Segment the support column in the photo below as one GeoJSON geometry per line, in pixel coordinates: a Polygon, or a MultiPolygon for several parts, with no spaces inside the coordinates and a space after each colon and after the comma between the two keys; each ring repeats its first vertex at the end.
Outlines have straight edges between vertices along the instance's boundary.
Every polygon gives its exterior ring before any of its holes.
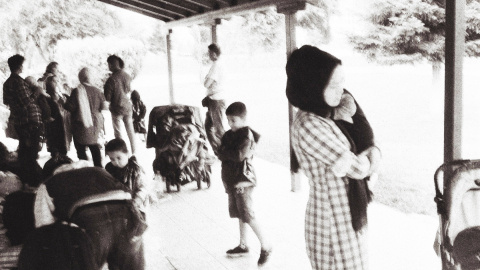
{"type": "Polygon", "coordinates": [[[446,28],[445,51],[445,90],[444,133],[444,161],[448,162],[453,160],[462,158],[462,106],[463,76],[463,63],[465,40],[465,8],[466,4],[465,0],[458,0],[454,1],[445,1],[446,9],[446,28]]]}
{"type": "MultiPolygon", "coordinates": [[[[293,122],[295,110],[293,106],[289,102],[288,106],[289,116],[289,133],[290,155],[290,161],[291,183],[291,192],[299,191],[301,188],[301,180],[300,176],[298,172],[298,162],[294,153],[292,146],[292,142],[291,127],[293,122]]],[[[292,11],[284,13],[285,17],[286,35],[286,49],[287,59],[293,51],[297,48],[296,41],[296,11],[292,11]]]]}
{"type": "Polygon", "coordinates": [[[168,70],[169,88],[170,100],[170,104],[174,104],[175,102],[174,96],[173,77],[172,66],[171,39],[172,31],[173,30],[169,29],[166,39],[167,55],[168,70]]]}
{"type": "Polygon", "coordinates": [[[214,24],[213,23],[211,27],[212,43],[214,43],[218,45],[217,30],[217,25],[221,24],[221,19],[215,19],[214,24]]]}

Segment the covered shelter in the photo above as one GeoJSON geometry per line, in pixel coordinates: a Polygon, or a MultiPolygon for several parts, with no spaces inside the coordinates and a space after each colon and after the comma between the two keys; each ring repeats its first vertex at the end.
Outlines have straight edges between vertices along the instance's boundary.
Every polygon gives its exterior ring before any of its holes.
{"type": "MultiPolygon", "coordinates": [[[[217,43],[217,25],[221,24],[221,20],[236,15],[241,15],[246,13],[260,11],[274,7],[277,12],[285,15],[286,47],[286,58],[296,47],[296,33],[295,28],[297,11],[305,9],[308,4],[317,5],[319,0],[99,0],[99,1],[136,12],[165,22],[165,26],[168,30],[167,37],[167,51],[169,79],[170,103],[175,103],[174,86],[172,78],[172,71],[171,36],[175,27],[202,24],[211,25],[211,38],[213,43],[217,43]]],[[[444,162],[462,158],[462,91],[463,61],[465,37],[465,0],[453,1],[447,1],[437,0],[445,5],[446,13],[445,80],[444,143],[444,162]]],[[[291,162],[291,188],[292,192],[300,189],[300,180],[294,168],[295,163],[291,162]]],[[[294,111],[293,107],[289,104],[289,126],[291,125],[294,111]]],[[[290,161],[296,160],[290,145],[290,161]]]]}

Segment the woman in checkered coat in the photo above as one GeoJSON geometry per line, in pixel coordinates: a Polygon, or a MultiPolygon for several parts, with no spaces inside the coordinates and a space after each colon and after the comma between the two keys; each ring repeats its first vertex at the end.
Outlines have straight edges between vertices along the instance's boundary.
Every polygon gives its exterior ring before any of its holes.
{"type": "MultiPolygon", "coordinates": [[[[364,223],[356,226],[352,219],[352,214],[359,210],[349,204],[349,181],[361,181],[368,175],[371,165],[369,160],[372,149],[368,149],[358,155],[352,153],[352,142],[346,133],[342,131],[332,118],[334,109],[339,105],[343,92],[344,77],[340,60],[331,55],[316,48],[307,45],[293,52],[288,61],[286,68],[288,77],[287,86],[287,96],[291,104],[299,109],[291,129],[292,133],[292,145],[300,166],[309,179],[310,189],[305,221],[305,237],[308,255],[313,269],[367,269],[367,252],[365,243],[366,219],[366,202],[364,208],[364,223]]],[[[353,194],[354,199],[363,193],[353,194]]]]}

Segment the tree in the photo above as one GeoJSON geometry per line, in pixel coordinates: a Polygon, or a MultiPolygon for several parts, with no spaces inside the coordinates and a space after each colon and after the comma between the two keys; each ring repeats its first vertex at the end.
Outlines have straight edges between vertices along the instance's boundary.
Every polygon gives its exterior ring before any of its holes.
{"type": "Polygon", "coordinates": [[[147,47],[144,42],[138,40],[113,36],[103,37],[97,37],[67,40],[61,41],[58,51],[56,55],[59,63],[70,63],[71,59],[75,59],[75,65],[62,65],[61,70],[66,76],[66,82],[71,86],[78,85],[78,79],[77,74],[82,67],[87,67],[92,71],[93,79],[92,84],[101,88],[104,84],[108,77],[109,72],[106,60],[109,55],[116,54],[124,60],[125,64],[125,71],[130,74],[133,80],[138,75],[142,68],[144,59],[147,52],[147,47]]]}
{"type": "Polygon", "coordinates": [[[251,50],[259,48],[265,51],[271,51],[279,48],[282,43],[283,29],[284,29],[282,15],[277,13],[274,9],[269,9],[269,10],[247,14],[243,16],[243,23],[239,31],[248,39],[251,50]]]}
{"type": "Polygon", "coordinates": [[[319,45],[324,44],[329,42],[331,38],[331,30],[330,19],[331,15],[337,12],[337,0],[326,0],[324,1],[318,1],[318,6],[311,5],[307,5],[306,10],[299,12],[297,16],[298,27],[299,26],[308,32],[308,36],[310,36],[310,42],[313,45],[319,45]]]}
{"type": "MultiPolygon", "coordinates": [[[[372,61],[383,64],[416,63],[426,60],[433,65],[434,79],[444,61],[445,35],[445,10],[440,1],[426,0],[377,0],[369,10],[367,17],[368,25],[366,31],[359,31],[349,37],[350,42],[354,45],[355,49],[365,54],[372,61]]],[[[480,55],[480,5],[478,0],[468,0],[466,10],[466,55],[476,57],[480,55]]]]}
{"type": "MultiPolygon", "coordinates": [[[[7,0],[0,0],[0,14],[2,19],[2,23],[0,29],[2,33],[1,38],[0,49],[4,54],[8,52],[9,54],[18,53],[25,55],[28,61],[33,55],[37,53],[47,62],[54,60],[55,51],[59,41],[77,38],[83,38],[97,36],[105,36],[110,34],[120,27],[120,22],[113,12],[107,9],[105,5],[93,0],[38,0],[34,1],[24,0],[11,1],[7,0]]],[[[5,65],[1,70],[5,71],[5,65]]]]}
{"type": "Polygon", "coordinates": [[[166,53],[166,31],[164,28],[164,23],[159,21],[155,23],[154,30],[152,34],[148,40],[148,48],[151,52],[156,53],[166,53]]]}

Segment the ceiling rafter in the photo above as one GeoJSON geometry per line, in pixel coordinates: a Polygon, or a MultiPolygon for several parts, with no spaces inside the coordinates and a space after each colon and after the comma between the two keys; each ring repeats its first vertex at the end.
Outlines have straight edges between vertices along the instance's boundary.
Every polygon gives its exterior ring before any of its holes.
{"type": "Polygon", "coordinates": [[[164,21],[169,29],[178,26],[186,26],[194,24],[212,24],[221,19],[228,18],[235,15],[241,15],[247,13],[260,11],[272,7],[276,7],[278,12],[287,13],[306,8],[307,3],[318,5],[318,0],[97,0],[102,2],[126,9],[128,9],[153,18],[164,21]]]}
{"type": "MultiPolygon", "coordinates": [[[[183,18],[191,16],[192,14],[191,12],[172,5],[170,5],[164,2],[160,2],[155,0],[129,0],[132,1],[139,2],[154,8],[159,9],[166,12],[181,17],[179,18],[183,18]]],[[[125,1],[130,1],[128,0],[127,0],[125,1]]]]}
{"type": "Polygon", "coordinates": [[[202,7],[191,3],[187,1],[183,0],[156,0],[154,1],[160,2],[179,8],[186,10],[192,13],[193,14],[197,14],[206,12],[205,8],[202,7]]]}
{"type": "MultiPolygon", "coordinates": [[[[167,11],[157,6],[146,3],[148,0],[147,1],[131,0],[120,0],[124,3],[133,7],[136,7],[140,9],[149,11],[165,17],[169,19],[170,20],[174,20],[179,19],[187,17],[181,14],[177,15],[172,14],[172,12],[167,11]]],[[[113,0],[116,1],[120,1],[118,0],[113,0]]]]}
{"type": "Polygon", "coordinates": [[[133,11],[149,17],[150,17],[167,22],[173,21],[175,19],[174,18],[160,14],[156,12],[146,9],[140,7],[135,5],[125,3],[125,0],[97,0],[120,8],[121,8],[133,11]]]}
{"type": "Polygon", "coordinates": [[[214,8],[214,6],[213,5],[209,5],[204,2],[206,1],[196,0],[184,0],[184,1],[192,4],[195,5],[199,6],[208,10],[213,10],[214,8]]]}

